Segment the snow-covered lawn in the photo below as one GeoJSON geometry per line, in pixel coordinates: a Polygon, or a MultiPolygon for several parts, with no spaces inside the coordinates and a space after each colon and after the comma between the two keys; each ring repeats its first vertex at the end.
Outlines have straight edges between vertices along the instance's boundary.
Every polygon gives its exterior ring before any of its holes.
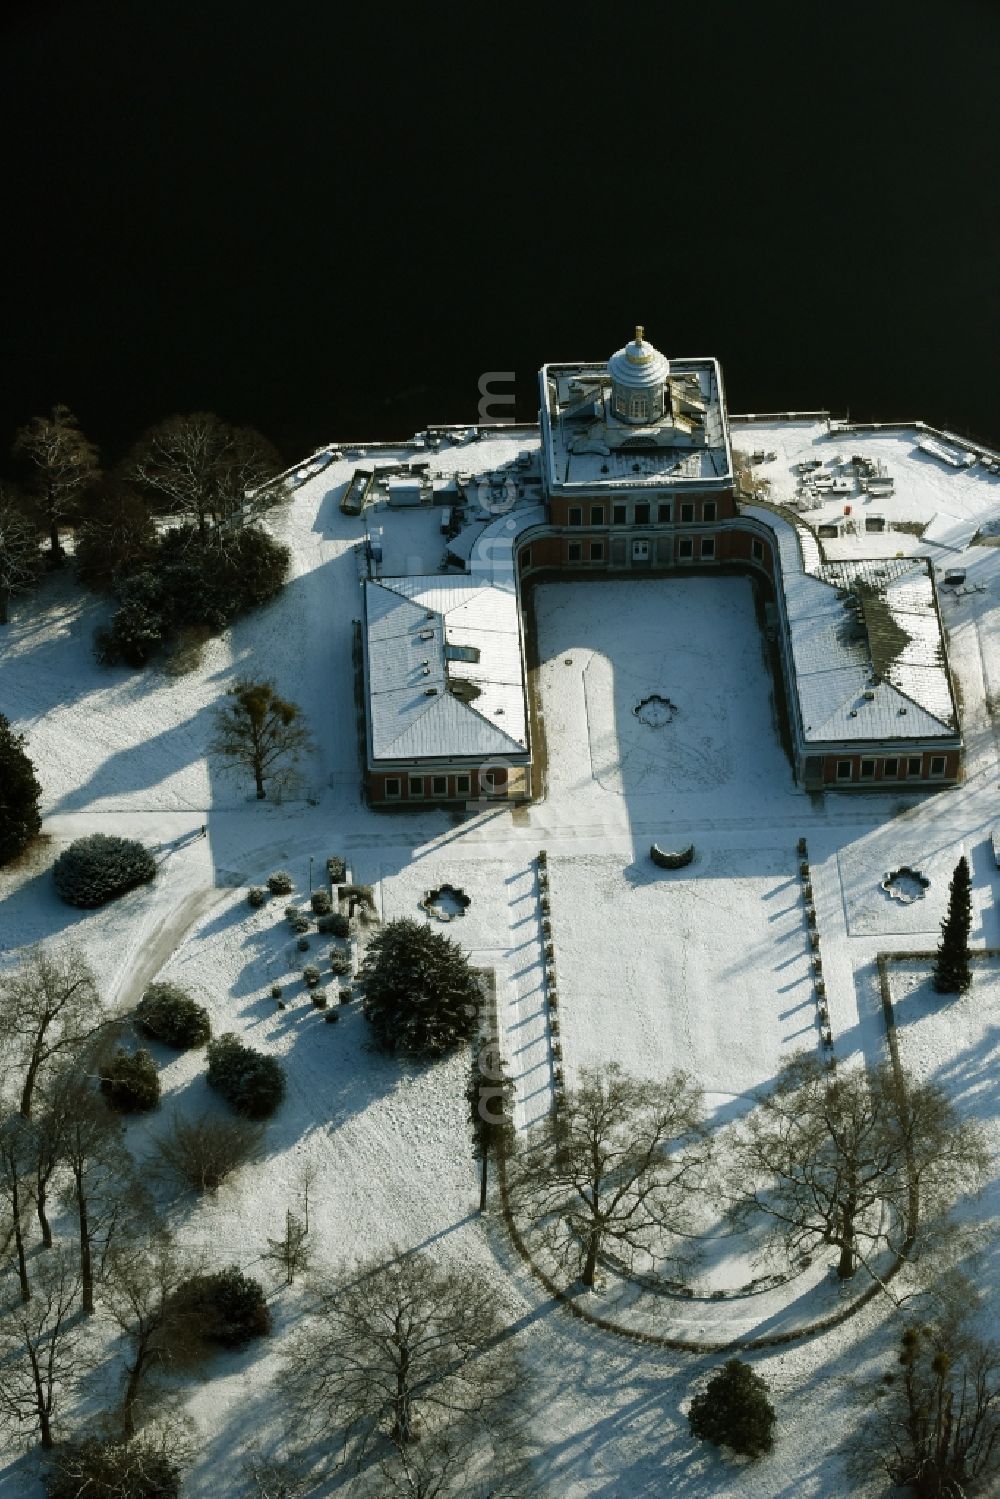
{"type": "Polygon", "coordinates": [[[704,1086],[716,1123],[733,1115],[733,1101],[769,1083],[789,1053],[819,1044],[809,947],[794,847],[750,849],[698,844],[694,864],[678,872],[659,869],[643,854],[633,863],[612,856],[549,857],[553,926],[560,983],[560,1015],[568,1085],[582,1065],[601,1066],[614,1060],[635,1075],[661,1077],[674,1067],[689,1071],[704,1086]]]}

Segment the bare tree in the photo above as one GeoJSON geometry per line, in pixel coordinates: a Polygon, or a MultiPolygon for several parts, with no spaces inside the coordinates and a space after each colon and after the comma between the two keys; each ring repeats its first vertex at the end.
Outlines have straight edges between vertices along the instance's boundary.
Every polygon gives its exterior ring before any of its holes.
{"type": "Polygon", "coordinates": [[[964,1315],[924,1325],[910,1324],[902,1335],[897,1367],[885,1375],[880,1385],[863,1392],[868,1414],[852,1444],[852,1468],[867,1477],[876,1463],[893,1485],[907,1488],[919,1499],[957,1499],[975,1493],[995,1491],[992,1485],[1000,1471],[1000,1347],[982,1341],[970,1332],[964,1315]]]}
{"type": "Polygon", "coordinates": [[[209,748],[212,753],[250,771],[254,778],[258,800],[266,797],[265,781],[299,759],[301,754],[312,748],[312,739],[299,706],[281,698],[273,682],[239,678],[227,692],[230,702],[219,707],[215,714],[215,734],[209,748]]]}
{"type": "Polygon", "coordinates": [[[731,1135],[731,1192],[734,1219],[744,1221],[748,1214],[762,1213],[772,1220],[772,1234],[788,1254],[800,1254],[825,1241],[839,1248],[838,1275],[845,1280],[880,1247],[900,1248],[919,1222],[925,1235],[937,1224],[960,1191],[978,1191],[989,1165],[979,1127],[960,1119],[938,1086],[897,1077],[888,1062],[869,1074],[860,1069],[841,1069],[833,1076],[805,1053],[786,1062],[774,1088],[758,1097],[757,1105],[731,1135]]]}
{"type": "Polygon", "coordinates": [[[197,1192],[214,1191],[244,1164],[255,1156],[261,1145],[263,1134],[261,1126],[245,1119],[221,1119],[203,1114],[189,1121],[175,1114],[168,1133],[156,1142],[156,1149],[167,1172],[197,1192]]]}
{"type": "Polygon", "coordinates": [[[285,1275],[285,1282],[289,1287],[293,1284],[296,1273],[304,1272],[308,1268],[311,1257],[311,1249],[307,1242],[308,1230],[304,1221],[289,1209],[286,1211],[284,1235],[279,1239],[268,1238],[268,1248],[263,1258],[278,1265],[285,1275]]]}
{"type": "Polygon", "coordinates": [[[268,486],[277,474],[281,464],[276,450],[254,429],[231,426],[209,411],[171,417],[148,430],[136,445],[125,465],[125,474],[164,506],[170,514],[194,518],[202,541],[209,535],[209,525],[241,514],[252,493],[268,486]]]}
{"type": "Polygon", "coordinates": [[[5,972],[0,981],[0,1046],[22,1079],[20,1109],[25,1118],[30,1118],[35,1089],[51,1064],[83,1046],[102,1026],[101,1002],[91,969],[82,954],[70,946],[50,950],[39,946],[29,949],[17,968],[5,972]]]}
{"type": "Polygon", "coordinates": [[[702,1119],[702,1090],[688,1075],[677,1070],[661,1083],[632,1078],[614,1064],[604,1069],[582,1068],[578,1088],[567,1092],[564,1104],[532,1129],[508,1164],[509,1197],[514,1211],[537,1224],[562,1262],[579,1264],[583,1285],[593,1287],[599,1254],[607,1243],[630,1264],[638,1251],[657,1261],[682,1265],[685,1257],[675,1241],[692,1231],[695,1206],[709,1156],[709,1141],[702,1119]]]}
{"type": "Polygon", "coordinates": [[[334,1429],[343,1433],[344,1454],[361,1457],[381,1435],[401,1450],[435,1426],[483,1416],[512,1389],[514,1374],[511,1357],[502,1341],[495,1288],[470,1268],[453,1269],[437,1264],[424,1254],[412,1253],[385,1264],[373,1259],[312,1283],[313,1315],[290,1341],[284,1363],[280,1392],[290,1403],[297,1431],[321,1433],[334,1429]]]}
{"type": "Polygon", "coordinates": [[[42,560],[36,527],[26,516],[22,507],[17,504],[9,488],[0,483],[0,625],[8,623],[10,601],[13,596],[32,587],[41,572],[42,560]]]}
{"type": "Polygon", "coordinates": [[[141,1397],[151,1375],[158,1370],[167,1371],[186,1362],[202,1347],[197,1315],[176,1296],[179,1287],[199,1269],[190,1258],[178,1251],[165,1233],[155,1234],[144,1248],[135,1245],[119,1246],[108,1257],[102,1289],[104,1302],[131,1347],[125,1363],[125,1378],[120,1414],[123,1435],[128,1439],[135,1434],[141,1397]]]}
{"type": "Polygon", "coordinates": [[[151,1202],[135,1175],[131,1157],[122,1142],[120,1121],[95,1090],[91,1080],[72,1067],[57,1080],[48,1113],[58,1120],[58,1156],[70,1172],[65,1201],[77,1224],[83,1313],[89,1316],[95,1311],[94,1286],[110,1253],[123,1235],[130,1243],[151,1230],[154,1217],[151,1202]]]}
{"type": "Polygon", "coordinates": [[[10,1225],[3,1248],[6,1253],[12,1239],[14,1245],[21,1300],[26,1303],[31,1299],[31,1288],[28,1274],[25,1239],[27,1215],[34,1200],[38,1147],[35,1127],[20,1114],[11,1114],[0,1120],[0,1188],[10,1225]]]}
{"type": "Polygon", "coordinates": [[[42,1447],[49,1450],[54,1445],[53,1422],[57,1399],[74,1385],[81,1368],[76,1329],[70,1317],[79,1288],[73,1257],[56,1248],[37,1271],[35,1293],[30,1302],[9,1304],[0,1318],[0,1421],[19,1426],[29,1421],[37,1427],[42,1447]]]}
{"type": "Polygon", "coordinates": [[[63,553],[59,537],[60,524],[74,516],[85,493],[97,479],[99,473],[96,448],[83,436],[78,420],[66,405],[55,405],[49,417],[36,417],[17,432],[13,452],[24,460],[29,470],[29,495],[42,523],[48,529],[51,560],[54,566],[62,563],[63,553]]]}

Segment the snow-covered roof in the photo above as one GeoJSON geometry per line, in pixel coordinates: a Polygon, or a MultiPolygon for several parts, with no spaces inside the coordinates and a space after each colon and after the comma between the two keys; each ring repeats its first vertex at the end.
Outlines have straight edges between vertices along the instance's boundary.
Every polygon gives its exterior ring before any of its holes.
{"type": "Polygon", "coordinates": [[[526,756],[529,747],[516,594],[512,588],[500,588],[462,576],[432,575],[380,579],[365,584],[369,722],[372,760],[393,762],[436,757],[453,759],[526,756]]]}
{"type": "MultiPolygon", "coordinates": [[[[684,485],[717,487],[731,479],[731,457],[720,370],[714,359],[667,359],[651,350],[665,368],[649,384],[665,380],[668,388],[663,415],[641,427],[618,419],[611,408],[612,374],[605,363],[565,363],[545,365],[540,373],[543,460],[547,486],[554,494],[578,488],[618,491],[684,485]]],[[[612,358],[616,383],[627,364],[628,346],[612,358]]],[[[632,373],[638,375],[646,366],[636,364],[632,373]]]]}
{"type": "Polygon", "coordinates": [[[778,545],[789,639],[804,742],[808,744],[862,741],[956,739],[958,727],[931,573],[926,559],[918,557],[824,562],[810,530],[782,519],[771,510],[749,506],[743,512],[764,521],[775,533],[778,545]]]}

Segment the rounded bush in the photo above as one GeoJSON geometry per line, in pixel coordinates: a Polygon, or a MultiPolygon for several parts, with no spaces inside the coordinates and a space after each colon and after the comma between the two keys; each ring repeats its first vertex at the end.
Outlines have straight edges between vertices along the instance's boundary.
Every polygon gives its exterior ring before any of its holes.
{"type": "Polygon", "coordinates": [[[160,1085],[156,1066],[148,1052],[142,1049],[131,1054],[120,1048],[109,1063],[102,1068],[100,1086],[110,1107],[120,1112],[144,1112],[155,1108],[159,1103],[160,1085]]]}
{"type": "Polygon", "coordinates": [[[348,938],[350,934],[350,921],[347,915],[341,912],[332,913],[331,919],[330,930],[331,934],[339,938],[344,939],[348,938]]]}
{"type": "Polygon", "coordinates": [[[229,1348],[236,1348],[270,1332],[271,1320],[264,1292],[259,1282],[241,1272],[235,1265],[218,1272],[191,1277],[179,1286],[173,1297],[174,1308],[194,1320],[199,1336],[208,1341],[229,1348]]]}
{"type": "Polygon", "coordinates": [[[347,987],[341,987],[339,990],[339,1004],[346,1005],[351,1003],[353,999],[353,990],[347,987]]]}
{"type": "Polygon", "coordinates": [[[247,892],[247,903],[252,908],[258,908],[262,907],[266,904],[268,892],[264,887],[258,887],[254,886],[249,888],[247,892]]]}
{"type": "Polygon", "coordinates": [[[281,983],[274,983],[271,987],[271,996],[275,999],[281,999],[283,993],[283,989],[281,983]]]}
{"type": "Polygon", "coordinates": [[[207,1010],[199,1004],[183,989],[173,983],[162,982],[149,985],[136,1008],[136,1020],[143,1033],[170,1046],[185,1049],[204,1045],[211,1038],[211,1028],[207,1010]]]}
{"type": "Polygon", "coordinates": [[[271,1115],[285,1096],[285,1073],[277,1060],[246,1046],[233,1034],[227,1033],[209,1043],[207,1082],[222,1095],[236,1111],[246,1117],[260,1119],[271,1115]]]}
{"type": "Polygon", "coordinates": [[[138,1436],[128,1440],[94,1437],[58,1446],[51,1455],[44,1480],[47,1499],[177,1499],[181,1491],[181,1470],[161,1446],[138,1436]]]}
{"type": "Polygon", "coordinates": [[[316,965],[310,964],[304,967],[303,972],[303,979],[307,987],[314,988],[319,985],[321,977],[320,969],[316,965]]]}
{"type": "Polygon", "coordinates": [[[95,908],[155,878],[156,862],[151,852],[136,840],[96,833],[77,840],[61,853],[53,867],[53,878],[60,896],[69,904],[83,908],[95,908]]]}
{"type": "Polygon", "coordinates": [[[278,870],[271,874],[266,881],[267,886],[271,893],[275,895],[290,894],[293,888],[293,882],[291,874],[285,870],[278,870]]]}
{"type": "Polygon", "coordinates": [[[767,1397],[767,1386],[746,1362],[734,1358],[718,1369],[704,1390],[692,1402],[689,1413],[689,1424],[693,1436],[717,1445],[726,1445],[736,1452],[756,1459],[772,1449],[775,1412],[767,1397]]]}
{"type": "Polygon", "coordinates": [[[311,907],[316,916],[330,914],[332,907],[331,898],[327,891],[319,888],[311,893],[310,900],[311,907]]]}
{"type": "Polygon", "coordinates": [[[310,922],[308,916],[303,912],[297,912],[295,916],[289,919],[293,934],[303,934],[309,931],[310,927],[310,922]]]}
{"type": "Polygon", "coordinates": [[[337,976],[349,976],[352,972],[352,963],[350,954],[339,948],[333,948],[330,954],[330,964],[332,973],[337,976]]]}
{"type": "Polygon", "coordinates": [[[322,988],[316,988],[311,991],[310,996],[312,1003],[317,1009],[324,1010],[327,1008],[328,1000],[326,990],[322,988]]]}
{"type": "Polygon", "coordinates": [[[339,1012],[335,1009],[328,1009],[323,1016],[326,1023],[337,1023],[339,1020],[339,1012]]]}

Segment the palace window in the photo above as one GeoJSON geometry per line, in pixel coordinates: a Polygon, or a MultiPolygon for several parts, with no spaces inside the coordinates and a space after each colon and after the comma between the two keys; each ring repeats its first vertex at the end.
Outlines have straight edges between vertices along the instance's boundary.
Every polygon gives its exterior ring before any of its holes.
{"type": "Polygon", "coordinates": [[[617,525],[623,525],[627,524],[627,506],[623,503],[615,503],[613,506],[613,523],[617,525]]]}
{"type": "Polygon", "coordinates": [[[922,772],[922,757],[918,756],[908,757],[907,764],[907,776],[920,776],[922,772]]]}
{"type": "Polygon", "coordinates": [[[432,795],[435,797],[443,797],[447,796],[447,777],[443,775],[437,775],[432,777],[432,795]]]}
{"type": "Polygon", "coordinates": [[[650,505],[647,503],[638,503],[635,505],[634,518],[635,524],[640,525],[648,524],[650,520],[650,505]]]}
{"type": "Polygon", "coordinates": [[[692,560],[693,556],[693,541],[691,537],[679,537],[677,555],[679,560],[692,560]]]}
{"type": "Polygon", "coordinates": [[[930,775],[936,777],[945,775],[946,763],[945,756],[935,756],[931,758],[930,767],[930,775]]]}
{"type": "Polygon", "coordinates": [[[582,560],[582,543],[578,542],[570,542],[568,545],[568,561],[575,562],[582,560]]]}
{"type": "Polygon", "coordinates": [[[469,795],[471,788],[471,780],[469,774],[458,774],[456,777],[456,795],[469,795]]]}
{"type": "Polygon", "coordinates": [[[847,781],[852,779],[852,761],[848,759],[837,761],[836,774],[838,781],[847,781]]]}
{"type": "Polygon", "coordinates": [[[688,523],[694,521],[694,503],[686,502],[681,504],[680,511],[680,519],[682,523],[688,523]]]}
{"type": "Polygon", "coordinates": [[[883,777],[889,779],[894,779],[898,777],[899,765],[898,758],[886,758],[883,763],[883,777]]]}
{"type": "Polygon", "coordinates": [[[703,560],[714,560],[715,556],[715,542],[714,538],[701,538],[700,555],[703,560]]]}
{"type": "Polygon", "coordinates": [[[401,782],[399,777],[387,777],[384,782],[384,794],[386,798],[399,798],[401,794],[401,782]]]}
{"type": "Polygon", "coordinates": [[[876,761],[872,758],[862,758],[860,764],[860,775],[862,779],[871,779],[875,777],[876,761]]]}
{"type": "Polygon", "coordinates": [[[669,502],[660,502],[658,505],[658,520],[661,522],[670,522],[672,518],[672,504],[669,502]]]}
{"type": "Polygon", "coordinates": [[[630,418],[634,420],[641,420],[646,418],[648,410],[648,404],[645,396],[641,395],[633,395],[630,399],[629,412],[630,418]]]}
{"type": "Polygon", "coordinates": [[[592,505],[590,511],[590,524],[593,526],[604,526],[605,509],[603,505],[592,505]]]}
{"type": "Polygon", "coordinates": [[[703,506],[703,520],[706,522],[713,522],[716,520],[717,508],[715,501],[706,501],[703,506]]]}
{"type": "Polygon", "coordinates": [[[604,544],[600,541],[590,542],[590,560],[594,562],[602,562],[604,559],[604,544]]]}
{"type": "Polygon", "coordinates": [[[422,798],[424,793],[424,778],[421,776],[414,776],[410,775],[408,784],[409,798],[422,798]]]}
{"type": "Polygon", "coordinates": [[[572,526],[578,526],[582,525],[582,507],[578,506],[571,506],[568,510],[568,524],[572,526]]]}

